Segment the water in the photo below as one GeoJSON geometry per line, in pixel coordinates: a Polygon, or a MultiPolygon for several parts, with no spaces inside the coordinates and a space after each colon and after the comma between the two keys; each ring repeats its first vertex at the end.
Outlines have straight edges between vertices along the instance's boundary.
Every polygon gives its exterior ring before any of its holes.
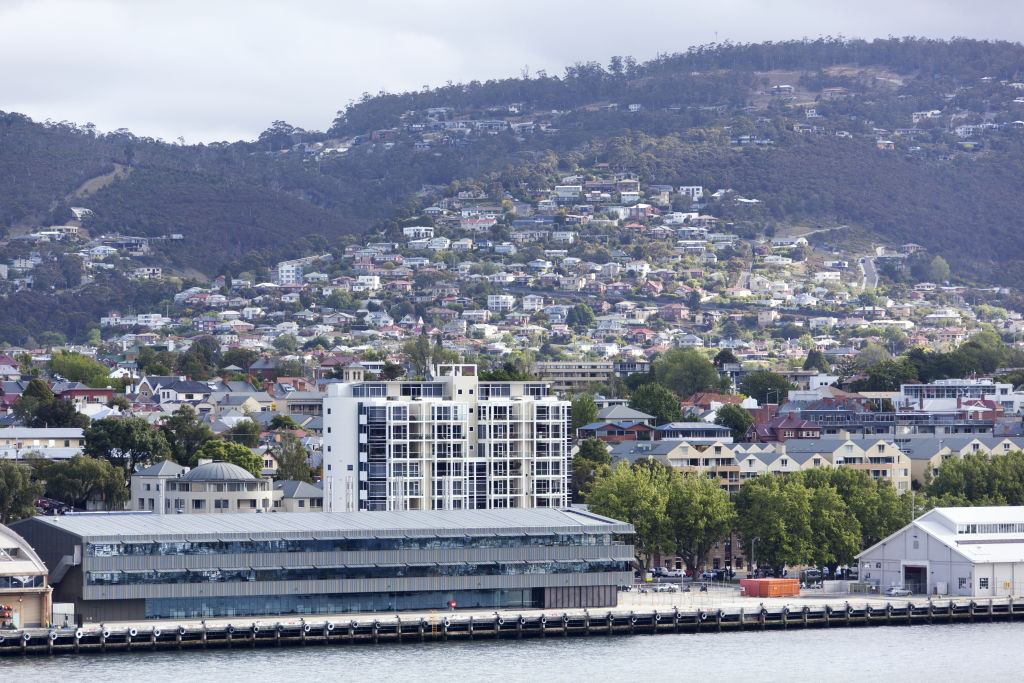
{"type": "Polygon", "coordinates": [[[442,644],[327,646],[302,648],[222,650],[15,658],[0,659],[0,681],[167,681],[176,683],[286,680],[476,681],[666,681],[685,680],[770,681],[952,681],[976,679],[986,682],[1020,681],[1024,675],[1024,622],[897,627],[846,628],[756,632],[625,636],[489,642],[483,641],[442,644]]]}

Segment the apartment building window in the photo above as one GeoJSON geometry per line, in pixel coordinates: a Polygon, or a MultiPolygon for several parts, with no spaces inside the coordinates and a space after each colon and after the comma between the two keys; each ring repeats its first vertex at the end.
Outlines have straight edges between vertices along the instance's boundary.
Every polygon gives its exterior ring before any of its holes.
{"type": "Polygon", "coordinates": [[[194,499],[192,502],[192,510],[202,510],[206,509],[206,501],[201,499],[194,499]]]}
{"type": "Polygon", "coordinates": [[[230,505],[228,499],[214,499],[214,508],[219,510],[222,509],[229,509],[230,505]]]}

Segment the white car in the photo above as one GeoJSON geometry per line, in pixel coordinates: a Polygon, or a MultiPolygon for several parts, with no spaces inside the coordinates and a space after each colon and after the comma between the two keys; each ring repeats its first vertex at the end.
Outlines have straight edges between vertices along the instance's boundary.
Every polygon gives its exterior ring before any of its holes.
{"type": "Polygon", "coordinates": [[[901,586],[893,586],[886,590],[885,594],[889,596],[898,597],[903,597],[912,595],[912,592],[908,589],[901,586]]]}

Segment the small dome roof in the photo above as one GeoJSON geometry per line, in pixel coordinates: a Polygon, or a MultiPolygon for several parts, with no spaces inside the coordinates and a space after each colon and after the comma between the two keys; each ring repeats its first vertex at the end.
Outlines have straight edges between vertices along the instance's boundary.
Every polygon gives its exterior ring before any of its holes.
{"type": "Polygon", "coordinates": [[[42,574],[47,574],[47,567],[32,547],[19,535],[8,527],[0,525],[0,549],[4,550],[0,556],[0,577],[42,574]]]}
{"type": "Polygon", "coordinates": [[[255,480],[254,475],[243,468],[228,462],[220,461],[215,461],[198,466],[182,475],[180,480],[189,481],[224,481],[255,480]]]}

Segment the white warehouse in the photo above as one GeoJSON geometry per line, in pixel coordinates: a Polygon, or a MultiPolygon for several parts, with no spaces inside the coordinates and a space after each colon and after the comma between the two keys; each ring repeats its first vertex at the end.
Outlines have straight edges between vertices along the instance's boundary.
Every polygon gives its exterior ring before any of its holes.
{"type": "Polygon", "coordinates": [[[902,586],[917,594],[988,597],[1024,594],[1024,506],[993,506],[989,507],[950,507],[933,509],[900,530],[858,555],[860,580],[877,586],[882,592],[892,586],[902,586]]]}

